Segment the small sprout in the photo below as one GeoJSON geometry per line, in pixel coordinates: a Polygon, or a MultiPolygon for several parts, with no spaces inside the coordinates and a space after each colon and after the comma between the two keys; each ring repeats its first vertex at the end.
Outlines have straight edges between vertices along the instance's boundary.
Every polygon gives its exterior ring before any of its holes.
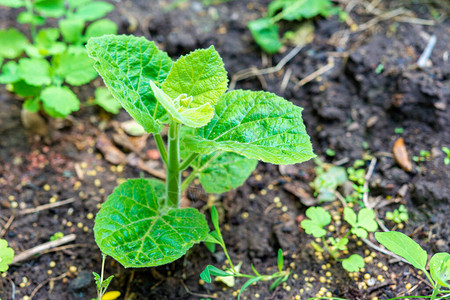
{"type": "Polygon", "coordinates": [[[54,241],[59,239],[65,236],[64,235],[62,232],[58,232],[54,233],[50,238],[50,241],[54,241]]]}
{"type": "Polygon", "coordinates": [[[450,163],[450,148],[446,147],[442,147],[441,149],[446,155],[446,157],[444,159],[444,163],[445,165],[449,165],[450,163]]]}
{"type": "Polygon", "coordinates": [[[336,154],[337,153],[333,150],[328,148],[326,150],[326,155],[332,157],[334,157],[336,154]]]}
{"type": "Polygon", "coordinates": [[[375,73],[378,74],[382,73],[384,69],[384,65],[380,63],[381,64],[378,64],[375,70],[375,73]]]}
{"type": "Polygon", "coordinates": [[[404,132],[404,128],[398,127],[394,129],[394,132],[397,134],[402,134],[404,132]]]}

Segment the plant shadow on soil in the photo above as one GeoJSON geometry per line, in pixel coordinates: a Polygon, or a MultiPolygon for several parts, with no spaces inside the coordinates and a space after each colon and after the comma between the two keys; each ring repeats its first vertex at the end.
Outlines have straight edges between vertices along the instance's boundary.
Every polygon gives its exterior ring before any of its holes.
{"type": "MultiPolygon", "coordinates": [[[[327,148],[337,153],[329,162],[348,159],[348,165],[370,151],[378,160],[371,182],[371,197],[396,198],[398,190],[405,185],[409,188],[404,196],[398,199],[410,210],[410,220],[404,230],[430,252],[448,252],[450,228],[448,220],[449,198],[449,167],[443,164],[444,155],[439,149],[450,144],[448,100],[450,96],[450,61],[444,59],[450,40],[448,21],[431,27],[388,20],[375,25],[367,31],[350,34],[347,41],[337,37],[348,26],[332,17],[327,20],[315,20],[315,39],[290,61],[284,70],[264,77],[264,81],[253,79],[238,82],[236,87],[246,89],[267,89],[305,108],[303,116],[317,154],[324,156],[327,148]],[[433,159],[414,165],[413,172],[404,172],[395,162],[391,154],[393,142],[400,136],[404,138],[410,154],[417,154],[422,149],[431,150],[433,159]],[[431,57],[431,66],[422,71],[413,65],[427,44],[424,33],[437,35],[438,41],[431,57]],[[296,87],[297,78],[303,78],[325,64],[333,54],[336,67],[301,88],[296,87]],[[285,91],[279,87],[288,68],[293,73],[285,91]],[[381,62],[385,67],[380,75],[374,71],[381,62]],[[394,134],[394,128],[404,128],[403,134],[394,134]]],[[[89,299],[96,296],[92,272],[99,272],[101,256],[94,242],[90,214],[95,214],[101,204],[121,179],[148,175],[135,166],[116,167],[107,162],[96,147],[98,137],[104,133],[111,141],[117,132],[118,123],[129,118],[123,111],[115,118],[93,107],[84,108],[66,121],[52,121],[49,136],[40,139],[24,130],[20,122],[20,101],[1,87],[0,92],[0,222],[1,229],[12,215],[16,217],[4,236],[17,253],[48,241],[55,232],[75,233],[77,237],[72,247],[46,253],[11,267],[7,275],[16,287],[16,300],[29,295],[43,282],[34,299],[89,299]],[[76,198],[73,204],[26,215],[17,215],[20,210],[48,203],[55,195],[57,200],[76,198]],[[70,266],[78,267],[76,272],[69,271],[70,266]],[[64,274],[62,278],[45,282],[64,274]],[[52,260],[57,266],[50,268],[52,260]]],[[[365,289],[345,272],[339,264],[327,259],[319,262],[308,242],[312,239],[299,228],[298,219],[303,217],[306,208],[288,187],[293,184],[311,193],[307,183],[314,177],[313,162],[287,167],[260,164],[252,176],[241,188],[217,197],[208,196],[197,186],[191,187],[186,194],[192,206],[201,209],[214,200],[223,218],[221,224],[231,257],[237,262],[244,261],[244,272],[251,272],[250,262],[261,272],[275,271],[277,249],[282,247],[293,273],[285,285],[269,293],[269,282],[249,287],[243,296],[247,299],[285,299],[292,299],[302,289],[301,299],[313,297],[323,285],[334,295],[351,299],[389,298],[400,295],[430,295],[430,289],[411,266],[396,262],[389,264],[389,258],[378,253],[372,264],[367,264],[365,271],[375,277],[382,274],[386,283],[376,282],[365,289]],[[408,282],[417,287],[411,294],[406,293],[405,286],[408,282]],[[377,261],[389,266],[388,272],[376,267],[377,261]],[[320,282],[328,270],[333,276],[320,282]]],[[[198,0],[163,15],[158,1],[117,2],[112,18],[122,27],[122,33],[135,33],[156,41],[174,58],[195,49],[213,44],[221,55],[230,74],[251,66],[263,68],[260,50],[255,46],[246,27],[247,22],[260,16],[269,1],[231,1],[220,5],[204,7],[198,0]]],[[[238,279],[235,288],[226,288],[220,284],[199,284],[199,274],[207,264],[222,266],[226,259],[221,252],[212,255],[203,245],[197,245],[184,257],[169,265],[148,269],[124,269],[108,257],[106,273],[116,275],[109,289],[121,291],[129,299],[198,299],[209,295],[218,299],[235,299],[233,294],[244,282],[238,279]]],[[[0,11],[2,27],[14,26],[16,11],[0,11]]],[[[360,24],[371,18],[360,7],[351,13],[352,20],[360,24]]],[[[0,278],[0,298],[7,299],[11,284],[6,278],[0,278]]],[[[100,84],[100,79],[78,91],[82,100],[93,95],[93,86],[100,84]]],[[[429,10],[413,5],[409,8],[420,17],[429,18],[429,10]]],[[[353,240],[350,250],[360,254],[374,250],[356,246],[353,240]]],[[[386,11],[396,9],[395,1],[382,2],[381,8],[386,11]]],[[[140,151],[142,155],[155,148],[151,142],[140,151]]],[[[284,57],[285,52],[273,56],[274,65],[284,57]]],[[[392,207],[378,209],[379,216],[392,207]]],[[[156,161],[151,166],[162,167],[156,161]]]]}

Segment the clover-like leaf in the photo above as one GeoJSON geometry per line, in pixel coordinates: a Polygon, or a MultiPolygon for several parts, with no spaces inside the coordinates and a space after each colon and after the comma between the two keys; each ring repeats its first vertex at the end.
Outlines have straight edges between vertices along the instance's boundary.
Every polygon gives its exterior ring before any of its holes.
{"type": "Polygon", "coordinates": [[[150,85],[155,96],[158,101],[166,110],[173,119],[180,123],[193,128],[198,128],[206,125],[212,118],[214,114],[214,110],[210,103],[205,103],[199,106],[192,106],[193,99],[192,95],[188,97],[185,93],[180,95],[175,99],[171,99],[164,91],[159,88],[150,80],[150,85]]]}
{"type": "Polygon", "coordinates": [[[96,61],[94,66],[101,76],[111,93],[121,104],[128,113],[149,133],[159,133],[162,129],[162,124],[157,120],[166,114],[162,106],[158,104],[150,87],[150,80],[160,84],[165,80],[172,65],[172,61],[166,53],[158,49],[154,43],[149,41],[144,38],[139,38],[131,36],[118,36],[108,35],[103,37],[91,38],[88,42],[87,47],[89,56],[96,61]]]}
{"type": "Polygon", "coordinates": [[[321,207],[311,207],[306,210],[306,216],[311,219],[302,220],[301,225],[307,234],[311,234],[315,237],[321,237],[325,235],[327,231],[323,227],[331,223],[331,216],[328,211],[321,207]]]}
{"type": "Polygon", "coordinates": [[[205,217],[194,208],[170,208],[164,206],[164,196],[165,186],[163,182],[157,180],[139,179],[130,179],[116,188],[103,205],[96,217],[94,229],[95,239],[102,252],[111,256],[126,267],[148,267],[161,265],[169,263],[183,256],[189,248],[205,239],[209,230],[205,217]]]}
{"type": "Polygon", "coordinates": [[[450,253],[440,252],[442,253],[437,253],[431,258],[430,263],[430,273],[432,278],[441,286],[448,288],[450,288],[450,253]]]}
{"type": "Polygon", "coordinates": [[[86,84],[97,77],[99,75],[94,68],[94,60],[89,57],[84,49],[81,51],[67,51],[60,55],[54,57],[53,64],[57,66],[55,69],[56,74],[65,80],[69,84],[74,86],[78,86],[86,84]]]}
{"type": "Polygon", "coordinates": [[[27,45],[28,45],[28,41],[26,37],[21,32],[14,28],[10,28],[6,30],[0,30],[0,56],[5,58],[12,59],[19,57],[22,53],[27,45]]]}
{"type": "Polygon", "coordinates": [[[421,270],[425,270],[426,265],[427,261],[427,255],[426,251],[422,249],[422,247],[409,237],[404,234],[400,232],[392,231],[387,232],[376,232],[375,237],[377,241],[387,248],[387,249],[404,258],[411,264],[415,267],[421,270]]]}
{"type": "Polygon", "coordinates": [[[342,259],[342,264],[343,268],[349,272],[359,272],[361,268],[363,268],[365,265],[364,259],[359,255],[358,254],[354,254],[349,257],[343,260],[342,259]]]}
{"type": "Polygon", "coordinates": [[[378,225],[375,219],[375,213],[373,209],[363,208],[358,212],[358,227],[361,227],[370,232],[374,232],[378,229],[378,225]]]}
{"type": "Polygon", "coordinates": [[[162,85],[162,89],[170,98],[174,99],[185,93],[192,98],[191,107],[197,107],[209,103],[212,107],[216,104],[222,94],[226,91],[228,81],[227,74],[220,56],[212,45],[207,49],[201,49],[194,51],[187,55],[179,58],[173,65],[167,78],[162,85]]]}
{"type": "Polygon", "coordinates": [[[219,152],[214,154],[202,155],[193,162],[191,166],[200,171],[198,176],[199,180],[206,192],[211,193],[217,193],[219,194],[236,188],[242,185],[255,169],[257,165],[257,160],[249,159],[243,156],[234,153],[226,152],[219,152]]]}
{"type": "MultiPolygon", "coordinates": [[[[98,105],[100,106],[106,111],[113,114],[118,114],[119,111],[121,107],[120,103],[115,99],[114,98],[108,90],[107,88],[103,87],[98,87],[95,91],[95,98],[94,102],[98,105]]],[[[139,126],[141,125],[136,124],[139,126]]]]}
{"type": "Polygon", "coordinates": [[[68,87],[64,86],[59,87],[55,86],[51,86],[44,89],[41,94],[41,98],[43,105],[44,109],[47,113],[53,117],[58,118],[63,118],[70,114],[72,111],[79,111],[80,103],[77,97],[68,87]]]}
{"type": "Polygon", "coordinates": [[[357,226],[357,217],[355,213],[352,208],[346,206],[344,209],[344,220],[348,222],[352,227],[356,228],[357,226]]]}
{"type": "Polygon", "coordinates": [[[49,85],[51,82],[50,71],[51,67],[48,61],[42,58],[23,58],[19,60],[19,73],[21,77],[27,84],[35,86],[49,85]]]}
{"type": "Polygon", "coordinates": [[[275,164],[291,164],[303,162],[315,156],[312,150],[312,146],[301,117],[302,108],[296,106],[286,100],[271,93],[237,90],[223,94],[215,107],[215,115],[209,124],[197,130],[196,135],[184,137],[184,142],[187,148],[195,153],[209,154],[220,150],[239,154],[252,159],[257,159],[275,164]]]}
{"type": "Polygon", "coordinates": [[[6,240],[2,239],[0,239],[0,272],[5,272],[8,270],[9,266],[12,262],[14,257],[14,251],[12,248],[8,247],[8,244],[6,240]]]}

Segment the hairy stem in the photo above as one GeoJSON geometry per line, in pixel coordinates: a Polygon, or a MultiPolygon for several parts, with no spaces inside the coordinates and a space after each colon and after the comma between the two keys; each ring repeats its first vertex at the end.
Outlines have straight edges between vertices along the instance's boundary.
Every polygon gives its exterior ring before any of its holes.
{"type": "Polygon", "coordinates": [[[173,120],[172,119],[169,126],[168,145],[167,170],[166,189],[166,204],[170,207],[174,207],[178,208],[179,206],[181,191],[181,173],[179,169],[180,156],[179,141],[180,124],[173,120]]]}
{"type": "Polygon", "coordinates": [[[164,163],[165,164],[167,165],[167,153],[165,145],[163,140],[160,134],[154,134],[154,138],[157,145],[159,152],[164,163]]]}

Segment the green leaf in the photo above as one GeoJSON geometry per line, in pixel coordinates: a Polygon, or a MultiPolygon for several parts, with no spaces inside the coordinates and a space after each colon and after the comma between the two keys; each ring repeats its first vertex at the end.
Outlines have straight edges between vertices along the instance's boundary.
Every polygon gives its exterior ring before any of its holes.
{"type": "Polygon", "coordinates": [[[102,283],[101,278],[101,276],[97,273],[95,272],[91,273],[93,274],[96,284],[96,285],[99,291],[102,288],[101,283],[102,283]]]}
{"type": "Polygon", "coordinates": [[[12,262],[14,257],[14,251],[12,248],[8,247],[8,244],[6,240],[2,239],[0,239],[0,272],[5,272],[8,270],[9,266],[12,262]]]}
{"type": "Polygon", "coordinates": [[[75,13],[74,14],[75,17],[82,19],[85,21],[93,21],[97,19],[103,18],[107,14],[112,11],[114,10],[114,5],[111,4],[103,1],[94,1],[82,6],[78,7],[75,13]]]}
{"type": "Polygon", "coordinates": [[[212,106],[208,103],[196,107],[192,105],[194,97],[190,96],[188,98],[186,94],[180,94],[177,98],[172,100],[164,91],[159,88],[150,80],[150,85],[153,92],[155,96],[158,101],[166,110],[173,119],[180,123],[192,128],[198,128],[203,126],[207,124],[212,118],[214,114],[214,110],[212,106]]]}
{"type": "Polygon", "coordinates": [[[28,45],[28,41],[26,37],[20,32],[14,28],[10,28],[6,30],[0,30],[0,55],[5,58],[12,59],[19,57],[22,53],[27,45],[28,45]]]}
{"type": "Polygon", "coordinates": [[[66,45],[62,42],[56,42],[60,36],[59,30],[55,28],[44,29],[40,30],[35,39],[35,44],[27,46],[25,50],[27,54],[31,57],[37,58],[41,58],[46,56],[58,54],[64,52],[66,49],[66,45]]]}
{"type": "Polygon", "coordinates": [[[115,99],[114,98],[108,90],[107,88],[103,87],[98,87],[95,91],[95,98],[94,102],[98,105],[100,106],[106,111],[113,114],[117,114],[120,110],[121,106],[119,102],[115,99]]]}
{"type": "Polygon", "coordinates": [[[87,4],[93,1],[91,0],[66,0],[66,1],[71,9],[74,9],[87,4]]]}
{"type": "Polygon", "coordinates": [[[19,71],[18,71],[20,75],[24,80],[27,84],[37,86],[48,85],[51,83],[50,70],[50,65],[48,61],[44,59],[40,58],[23,58],[19,60],[19,71]]]}
{"type": "Polygon", "coordinates": [[[218,213],[218,212],[215,206],[212,206],[211,209],[211,218],[212,222],[217,234],[220,236],[219,216],[218,213]]]}
{"type": "Polygon", "coordinates": [[[204,269],[206,270],[202,271],[200,275],[201,279],[208,283],[211,283],[212,281],[211,275],[212,276],[220,276],[224,277],[229,276],[233,276],[233,274],[217,268],[217,267],[210,265],[209,265],[204,269]]]}
{"type": "Polygon", "coordinates": [[[0,74],[0,84],[4,84],[13,83],[18,81],[22,78],[21,77],[19,73],[19,69],[18,64],[14,61],[8,61],[2,68],[2,74],[0,74]]]}
{"type": "Polygon", "coordinates": [[[25,100],[24,105],[23,103],[23,108],[31,112],[38,112],[40,109],[40,99],[41,98],[37,97],[33,99],[29,99],[25,100]]]}
{"type": "Polygon", "coordinates": [[[257,165],[257,160],[249,159],[243,156],[234,153],[226,152],[219,152],[214,154],[202,155],[192,162],[191,166],[200,170],[198,177],[200,182],[207,193],[215,193],[219,194],[236,188],[242,185],[255,169],[257,165]]]}
{"type": "Polygon", "coordinates": [[[237,90],[223,94],[215,108],[215,115],[208,125],[197,130],[197,136],[184,136],[184,143],[188,149],[196,153],[207,154],[220,150],[239,154],[252,159],[258,159],[275,164],[291,164],[303,162],[315,156],[312,150],[312,146],[301,117],[302,108],[296,106],[282,98],[271,93],[237,90]]]}
{"type": "Polygon", "coordinates": [[[85,23],[82,19],[78,18],[67,18],[69,19],[64,19],[59,21],[59,27],[61,31],[61,33],[65,42],[70,43],[75,43],[81,41],[85,23]]]}
{"type": "Polygon", "coordinates": [[[16,94],[23,97],[29,97],[31,96],[35,97],[39,95],[41,90],[41,86],[34,86],[27,84],[25,81],[21,80],[16,82],[15,83],[14,81],[12,91],[16,94]]]}
{"type": "Polygon", "coordinates": [[[443,253],[437,253],[431,258],[430,263],[430,270],[431,276],[435,282],[436,282],[441,286],[448,288],[450,288],[450,254],[442,252],[443,253]]]}
{"type": "Polygon", "coordinates": [[[334,8],[332,2],[328,0],[316,0],[312,1],[308,0],[299,0],[295,1],[291,0],[276,0],[269,4],[268,9],[268,16],[274,16],[280,9],[281,11],[277,17],[281,16],[282,19],[290,21],[299,20],[303,18],[312,18],[319,15],[327,16],[337,12],[336,8],[334,8]]]}
{"type": "Polygon", "coordinates": [[[270,286],[269,290],[271,291],[276,290],[274,289],[283,283],[283,282],[288,281],[286,280],[290,277],[286,276],[281,276],[283,277],[278,277],[270,286]]]}
{"type": "Polygon", "coordinates": [[[353,228],[356,228],[357,226],[357,218],[356,214],[353,210],[353,209],[349,207],[345,207],[344,210],[344,220],[348,222],[353,228]]]}
{"type": "Polygon", "coordinates": [[[161,83],[165,80],[172,65],[172,61],[165,52],[159,50],[154,43],[149,41],[144,38],[139,38],[131,36],[102,36],[104,37],[92,38],[88,41],[87,47],[89,56],[96,61],[94,66],[102,77],[111,94],[118,100],[127,112],[149,133],[159,133],[162,129],[162,124],[157,120],[166,114],[165,110],[158,104],[150,88],[150,80],[161,83]]]}
{"type": "Polygon", "coordinates": [[[79,111],[80,103],[77,97],[68,87],[64,86],[60,87],[52,86],[43,90],[41,94],[41,99],[43,103],[44,110],[48,113],[53,117],[59,118],[64,117],[68,115],[74,111],[79,111]]]}
{"type": "Polygon", "coordinates": [[[157,180],[139,179],[130,179],[116,188],[103,205],[96,217],[94,229],[95,239],[102,252],[111,256],[126,267],[148,267],[161,265],[169,263],[179,258],[196,243],[203,241],[206,237],[209,230],[205,217],[195,209],[189,207],[184,209],[163,207],[165,186],[163,182],[157,180]]]}
{"type": "Polygon", "coordinates": [[[359,272],[361,268],[363,268],[365,265],[364,259],[359,255],[358,254],[354,254],[349,257],[343,260],[342,259],[342,264],[343,268],[349,272],[359,272]]]}
{"type": "Polygon", "coordinates": [[[246,281],[240,289],[237,300],[238,299],[239,300],[242,293],[243,292],[252,284],[257,282],[261,280],[262,277],[253,277],[246,281]]]}
{"type": "Polygon", "coordinates": [[[311,219],[302,220],[301,225],[307,234],[310,234],[317,238],[326,235],[326,230],[322,228],[327,225],[331,222],[331,216],[328,211],[321,207],[311,207],[306,210],[306,216],[311,219]]]}
{"type": "Polygon", "coordinates": [[[187,55],[179,58],[173,65],[167,78],[162,85],[162,88],[167,95],[173,99],[183,94],[193,97],[190,107],[197,107],[208,103],[214,106],[217,102],[222,94],[226,91],[228,81],[227,74],[220,56],[213,46],[206,49],[201,49],[194,51],[187,55]]]}
{"type": "Polygon", "coordinates": [[[251,21],[247,24],[253,37],[258,45],[267,53],[272,54],[278,52],[283,45],[280,40],[278,31],[279,27],[271,22],[270,18],[263,18],[251,21]]]}
{"type": "Polygon", "coordinates": [[[58,18],[64,15],[65,11],[64,2],[64,0],[37,0],[34,4],[34,9],[35,7],[36,11],[45,16],[48,17],[58,18]]]}
{"type": "Polygon", "coordinates": [[[70,52],[67,51],[62,54],[54,57],[53,63],[56,67],[55,70],[56,74],[62,78],[71,85],[76,86],[82,85],[86,84],[97,77],[99,75],[94,68],[94,61],[87,55],[86,51],[70,52]]]}
{"type": "Polygon", "coordinates": [[[17,8],[21,7],[25,5],[25,2],[22,0],[0,0],[0,5],[15,8],[17,8]]]}
{"type": "Polygon", "coordinates": [[[117,26],[113,21],[106,19],[102,19],[95,22],[94,22],[87,27],[85,35],[86,42],[89,38],[94,37],[98,37],[109,34],[117,34],[118,27],[117,26]]]}
{"type": "Polygon", "coordinates": [[[368,231],[373,232],[377,230],[378,229],[378,225],[375,219],[375,212],[371,209],[366,208],[362,208],[358,213],[358,227],[361,227],[368,231]]]}
{"type": "Polygon", "coordinates": [[[283,252],[281,248],[278,251],[277,260],[277,264],[279,272],[282,272],[283,268],[284,262],[283,252]]]}
{"type": "Polygon", "coordinates": [[[426,265],[427,261],[427,255],[426,251],[421,248],[422,247],[409,237],[402,233],[394,231],[388,232],[376,232],[375,237],[377,241],[387,248],[387,249],[404,258],[415,267],[421,270],[425,270],[426,265]]]}
{"type": "Polygon", "coordinates": [[[36,15],[27,11],[26,11],[19,13],[17,17],[17,22],[21,24],[32,24],[38,26],[44,25],[45,23],[45,18],[41,17],[43,16],[36,15]]]}
{"type": "Polygon", "coordinates": [[[114,277],[114,275],[110,275],[109,277],[102,281],[104,282],[101,283],[101,287],[106,291],[111,281],[114,277]]]}

